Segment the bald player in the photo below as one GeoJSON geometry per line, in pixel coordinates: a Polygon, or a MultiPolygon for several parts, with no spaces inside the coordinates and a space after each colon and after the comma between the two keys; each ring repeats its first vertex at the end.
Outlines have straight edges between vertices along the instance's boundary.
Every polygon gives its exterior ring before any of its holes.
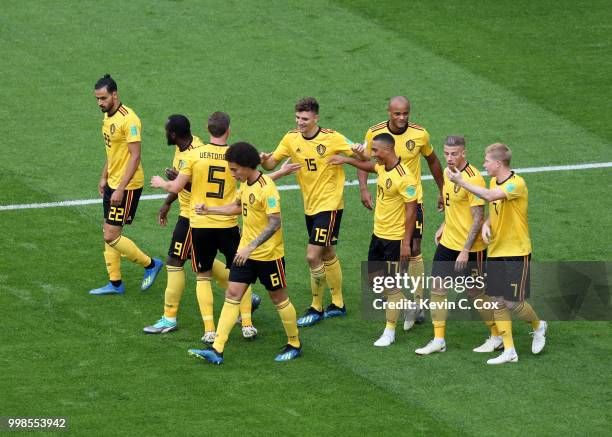
{"type": "MultiPolygon", "coordinates": [[[[370,127],[365,134],[365,144],[368,155],[371,151],[373,138],[382,133],[389,133],[395,140],[395,152],[402,162],[417,179],[417,218],[415,228],[412,235],[411,254],[408,270],[410,275],[416,277],[424,275],[424,266],[421,251],[421,243],[424,230],[424,220],[423,193],[421,181],[421,165],[420,156],[424,156],[439,189],[438,208],[441,212],[443,205],[442,195],[444,183],[443,172],[440,162],[431,145],[429,133],[422,127],[409,121],[411,105],[408,99],[403,96],[395,96],[390,99],[388,106],[388,119],[370,127]]],[[[367,187],[367,175],[366,171],[358,170],[358,177],[362,204],[369,209],[373,209],[372,196],[367,187]]],[[[404,330],[409,330],[413,326],[416,316],[419,323],[425,319],[422,309],[418,315],[413,311],[406,311],[406,320],[404,324],[404,330]]],[[[423,288],[421,284],[415,291],[417,302],[423,301],[423,288]]]]}

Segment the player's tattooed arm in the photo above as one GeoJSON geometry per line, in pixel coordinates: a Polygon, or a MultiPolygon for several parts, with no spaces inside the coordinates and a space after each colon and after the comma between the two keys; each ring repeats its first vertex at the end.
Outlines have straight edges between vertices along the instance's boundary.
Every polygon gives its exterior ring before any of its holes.
{"type": "Polygon", "coordinates": [[[279,213],[268,215],[268,224],[264,230],[248,245],[254,249],[262,244],[274,235],[274,234],[281,226],[281,218],[279,213]]]}
{"type": "Polygon", "coordinates": [[[249,244],[238,251],[237,252],[233,261],[234,264],[239,267],[245,264],[251,253],[259,246],[272,237],[277,230],[281,228],[281,218],[280,213],[268,214],[268,224],[264,230],[249,244]]]}
{"type": "Polygon", "coordinates": [[[195,204],[195,210],[196,214],[201,215],[215,214],[216,215],[224,215],[233,216],[242,214],[241,201],[237,199],[235,202],[227,205],[219,206],[208,206],[205,204],[195,204]]]}
{"type": "Polygon", "coordinates": [[[464,247],[458,256],[455,263],[455,270],[460,272],[465,269],[469,260],[469,252],[477,236],[480,232],[482,225],[484,213],[484,206],[473,206],[470,208],[473,222],[468,234],[464,247]]]}
{"type": "Polygon", "coordinates": [[[472,225],[468,233],[466,241],[464,245],[464,250],[468,251],[472,248],[473,244],[480,232],[482,227],[484,214],[484,206],[473,206],[470,208],[473,221],[472,225]]]}

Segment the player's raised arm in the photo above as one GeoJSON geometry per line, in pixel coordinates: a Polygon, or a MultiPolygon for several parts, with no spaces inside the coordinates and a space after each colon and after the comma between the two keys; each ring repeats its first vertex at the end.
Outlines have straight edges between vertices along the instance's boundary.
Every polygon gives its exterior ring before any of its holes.
{"type": "Polygon", "coordinates": [[[208,206],[204,204],[195,204],[195,210],[196,214],[201,215],[207,215],[211,214],[220,215],[226,215],[231,216],[240,215],[242,211],[241,207],[241,203],[239,199],[234,202],[230,204],[221,206],[208,206]]]}
{"type": "Polygon", "coordinates": [[[458,169],[454,168],[448,168],[445,170],[447,173],[447,175],[451,181],[455,183],[484,200],[488,202],[491,202],[502,199],[506,199],[506,195],[503,190],[497,188],[493,189],[489,189],[472,184],[464,180],[461,173],[458,169]]]}
{"type": "Polygon", "coordinates": [[[292,163],[290,158],[283,162],[280,169],[272,173],[266,174],[274,181],[275,181],[283,177],[288,175],[293,174],[299,170],[303,165],[299,163],[292,163]]]}
{"type": "Polygon", "coordinates": [[[261,166],[266,170],[272,170],[277,166],[279,161],[274,158],[272,153],[260,152],[261,166]]]}
{"type": "Polygon", "coordinates": [[[371,161],[363,161],[359,159],[344,156],[340,155],[335,155],[328,158],[328,163],[335,165],[339,165],[346,164],[353,166],[365,172],[376,173],[375,164],[371,161]]]}
{"type": "Polygon", "coordinates": [[[157,175],[152,177],[151,182],[151,188],[160,188],[167,192],[172,193],[178,193],[185,188],[185,187],[190,181],[190,176],[180,173],[173,181],[168,181],[157,175]]]}

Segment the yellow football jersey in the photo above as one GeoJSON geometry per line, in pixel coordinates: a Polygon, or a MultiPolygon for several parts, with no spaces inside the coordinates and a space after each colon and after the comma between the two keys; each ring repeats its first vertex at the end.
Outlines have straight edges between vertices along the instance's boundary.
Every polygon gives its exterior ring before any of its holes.
{"type": "Polygon", "coordinates": [[[189,216],[191,228],[227,228],[237,226],[238,221],[236,216],[210,215],[199,215],[195,213],[195,205],[204,203],[208,206],[222,206],[230,203],[236,198],[236,180],[231,176],[228,163],[225,158],[227,145],[219,145],[208,143],[200,145],[187,153],[184,159],[184,166],[180,169],[180,173],[189,176],[191,180],[191,196],[189,216]]]}
{"type": "MultiPolygon", "coordinates": [[[[262,173],[256,181],[249,185],[248,183],[241,183],[240,190],[237,196],[241,203],[242,207],[242,233],[239,246],[239,250],[252,242],[268,226],[268,214],[280,213],[280,197],[275,184],[268,176],[262,173]]],[[[254,250],[248,258],[259,261],[272,261],[280,258],[284,256],[284,247],[281,227],[270,238],[254,250]]]]}
{"type": "MultiPolygon", "coordinates": [[[[445,225],[440,243],[447,248],[457,251],[463,250],[470,229],[473,223],[473,219],[471,213],[471,207],[476,206],[481,206],[485,204],[483,200],[448,179],[446,172],[444,172],[444,179],[443,196],[445,204],[445,225]]],[[[462,172],[463,178],[471,184],[482,187],[486,187],[485,181],[479,171],[467,162],[462,172]]],[[[479,232],[469,252],[475,252],[484,250],[486,246],[481,236],[479,232]]]]}
{"type": "MultiPolygon", "coordinates": [[[[175,153],[173,161],[173,169],[180,172],[180,170],[186,166],[186,158],[190,151],[204,144],[201,141],[197,136],[193,136],[192,144],[185,150],[181,151],[177,146],[175,149],[175,153]]],[[[190,190],[185,188],[178,193],[179,207],[180,205],[179,215],[188,219],[190,218],[190,205],[191,195],[190,190]]]]}
{"type": "Polygon", "coordinates": [[[313,138],[305,138],[297,129],[289,131],[282,139],[273,154],[273,158],[278,161],[288,157],[295,163],[301,163],[303,167],[296,173],[297,181],[300,186],[303,197],[305,215],[313,215],[323,211],[332,211],[344,208],[343,195],[345,176],[343,165],[331,165],[326,162],[330,156],[342,153],[351,156],[351,142],[341,134],[332,130],[319,128],[313,138]]]}
{"type": "Polygon", "coordinates": [[[376,165],[375,167],[377,174],[377,191],[375,211],[374,229],[374,233],[377,237],[389,240],[399,240],[403,239],[405,232],[405,203],[413,201],[417,201],[417,183],[416,179],[399,159],[397,165],[387,172],[384,165],[376,165]]]}
{"type": "Polygon", "coordinates": [[[410,123],[404,132],[400,134],[396,134],[391,132],[388,126],[388,120],[370,127],[367,131],[365,137],[365,142],[368,153],[371,153],[371,149],[373,138],[380,133],[389,133],[394,137],[396,155],[400,157],[402,162],[414,176],[417,181],[417,187],[418,203],[423,203],[423,198],[421,179],[421,164],[420,155],[426,157],[433,153],[433,149],[430,143],[430,137],[427,131],[422,127],[416,124],[410,123]]]}
{"type": "Polygon", "coordinates": [[[498,183],[495,177],[490,180],[490,189],[499,188],[505,193],[506,198],[489,203],[489,211],[492,239],[488,248],[488,257],[497,257],[522,256],[530,254],[532,249],[528,224],[528,190],[524,179],[513,172],[511,176],[502,183],[498,183]]]}
{"type": "MultiPolygon", "coordinates": [[[[110,188],[116,189],[120,183],[123,177],[130,158],[128,143],[141,142],[141,124],[140,120],[133,110],[121,104],[117,110],[111,117],[105,112],[102,129],[107,157],[108,167],[108,184],[110,188]]],[[[132,178],[125,189],[133,189],[142,188],[144,184],[144,174],[141,162],[132,178]]]]}

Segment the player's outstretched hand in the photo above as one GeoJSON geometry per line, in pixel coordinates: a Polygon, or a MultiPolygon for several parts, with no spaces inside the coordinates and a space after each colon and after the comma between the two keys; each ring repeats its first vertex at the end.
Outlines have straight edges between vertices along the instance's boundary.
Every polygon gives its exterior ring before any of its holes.
{"type": "Polygon", "coordinates": [[[302,164],[298,163],[293,163],[291,162],[291,158],[288,158],[287,160],[283,162],[280,168],[284,176],[292,174],[298,171],[302,166],[302,164]]]}
{"type": "Polygon", "coordinates": [[[150,186],[154,188],[162,188],[165,184],[165,180],[161,177],[157,175],[156,175],[151,178],[150,186]]]}
{"type": "Polygon", "coordinates": [[[351,147],[351,149],[353,153],[361,158],[365,156],[365,145],[360,143],[354,143],[351,147]]]}
{"type": "Polygon", "coordinates": [[[448,177],[451,181],[456,183],[463,178],[460,171],[455,167],[447,167],[445,171],[446,171],[448,177]]]}
{"type": "Polygon", "coordinates": [[[165,170],[165,174],[168,180],[173,180],[177,177],[179,172],[176,170],[172,168],[166,168],[165,170]]]}
{"type": "Polygon", "coordinates": [[[268,153],[264,152],[260,152],[260,158],[262,162],[268,161],[272,156],[272,153],[270,152],[268,153]]]}
{"type": "Polygon", "coordinates": [[[161,227],[162,226],[167,226],[167,216],[170,209],[170,205],[163,203],[159,210],[158,217],[158,221],[161,227]]]}
{"type": "Polygon", "coordinates": [[[328,158],[328,163],[334,165],[339,165],[343,164],[346,160],[346,158],[340,155],[332,155],[332,156],[328,158]]]}

